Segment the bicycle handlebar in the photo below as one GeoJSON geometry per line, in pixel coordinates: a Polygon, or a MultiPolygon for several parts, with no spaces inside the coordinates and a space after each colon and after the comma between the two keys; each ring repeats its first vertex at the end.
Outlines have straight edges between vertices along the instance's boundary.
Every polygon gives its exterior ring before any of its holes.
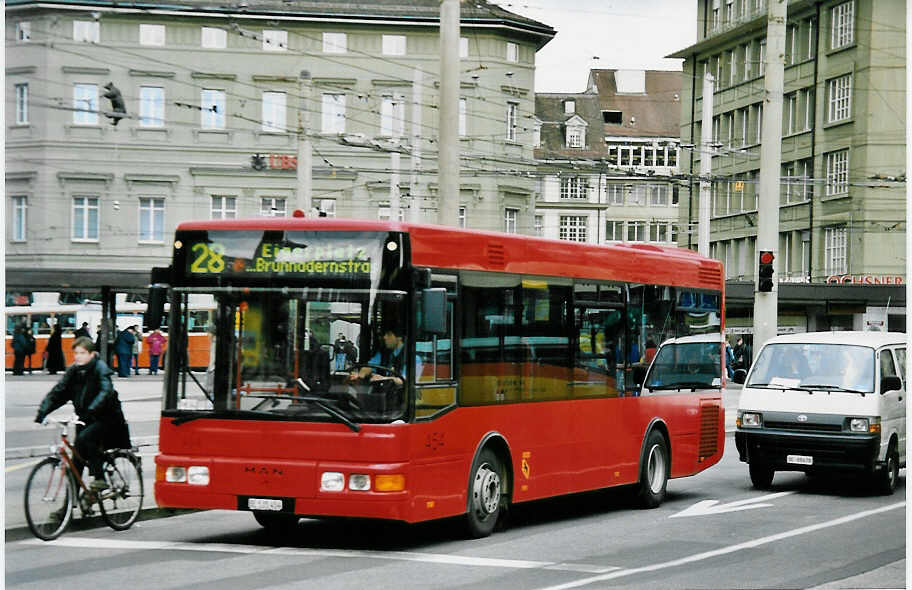
{"type": "Polygon", "coordinates": [[[76,414],[72,414],[66,418],[62,419],[58,419],[50,416],[45,417],[41,424],[44,425],[53,424],[60,425],[66,427],[72,424],[81,425],[85,425],[85,423],[79,419],[79,418],[76,414]]]}

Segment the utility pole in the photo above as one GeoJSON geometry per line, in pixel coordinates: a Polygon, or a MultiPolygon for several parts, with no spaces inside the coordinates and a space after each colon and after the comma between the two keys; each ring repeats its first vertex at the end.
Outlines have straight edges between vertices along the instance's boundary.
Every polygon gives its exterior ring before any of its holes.
{"type": "Polygon", "coordinates": [[[421,122],[422,113],[421,106],[422,94],[421,85],[423,80],[422,71],[417,67],[413,73],[413,89],[412,112],[411,154],[410,165],[411,172],[410,181],[410,194],[411,200],[409,212],[409,222],[416,223],[421,221],[421,198],[419,194],[419,172],[421,164],[421,122]]]}
{"type": "Polygon", "coordinates": [[[712,157],[714,150],[712,145],[713,135],[714,78],[712,74],[707,71],[704,76],[702,94],[702,110],[700,159],[700,189],[698,205],[698,252],[702,255],[708,257],[709,253],[710,222],[712,185],[710,181],[712,170],[712,157]]]}
{"type": "Polygon", "coordinates": [[[394,134],[393,141],[394,145],[390,153],[390,165],[391,169],[390,178],[389,196],[390,206],[390,221],[399,221],[401,208],[400,197],[400,165],[401,155],[399,151],[400,147],[399,137],[394,134]]]}
{"type": "Polygon", "coordinates": [[[458,212],[460,181],[459,177],[460,169],[458,123],[459,90],[460,86],[459,69],[460,0],[440,0],[440,99],[438,132],[439,142],[438,183],[438,223],[442,225],[456,226],[458,222],[458,212]]]}
{"type": "Polygon", "coordinates": [[[777,334],[778,316],[778,281],[774,270],[771,279],[771,286],[768,292],[761,289],[760,268],[765,262],[773,263],[778,252],[779,207],[780,193],[782,114],[784,79],[784,63],[787,5],[787,0],[770,0],[768,4],[767,53],[765,68],[764,87],[765,95],[762,117],[757,231],[755,264],[756,274],[753,322],[753,350],[755,355],[763,343],[777,334]],[[762,260],[763,252],[772,253],[773,259],[769,261],[762,260]]]}
{"type": "Polygon", "coordinates": [[[312,202],[312,144],[310,136],[311,119],[309,110],[312,82],[310,72],[306,70],[301,70],[299,80],[299,91],[300,95],[298,117],[297,165],[296,169],[297,183],[296,208],[310,215],[313,207],[312,202]]]}

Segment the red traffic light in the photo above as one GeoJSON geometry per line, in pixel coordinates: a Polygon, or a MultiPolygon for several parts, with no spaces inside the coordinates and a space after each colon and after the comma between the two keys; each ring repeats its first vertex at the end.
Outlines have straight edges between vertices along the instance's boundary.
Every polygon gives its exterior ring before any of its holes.
{"type": "Polygon", "coordinates": [[[770,251],[762,251],[760,254],[759,260],[761,264],[771,264],[774,260],[774,254],[770,251]]]}

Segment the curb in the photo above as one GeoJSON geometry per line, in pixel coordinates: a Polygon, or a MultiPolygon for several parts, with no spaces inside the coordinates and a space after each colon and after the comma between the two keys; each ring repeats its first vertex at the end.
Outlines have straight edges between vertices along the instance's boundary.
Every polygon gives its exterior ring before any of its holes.
{"type": "MultiPolygon", "coordinates": [[[[36,446],[7,448],[5,452],[5,460],[25,459],[42,456],[48,456],[50,453],[50,445],[46,444],[36,446]]],[[[138,448],[158,445],[158,435],[152,436],[138,437],[132,437],[133,447],[138,448]]]]}
{"type": "MultiPolygon", "coordinates": [[[[197,512],[201,512],[204,510],[191,509],[154,507],[141,510],[136,522],[164,518],[197,512]]],[[[106,527],[108,526],[101,516],[93,516],[89,518],[74,518],[63,534],[106,527]]],[[[26,524],[5,529],[5,542],[12,542],[35,538],[26,524]]]]}

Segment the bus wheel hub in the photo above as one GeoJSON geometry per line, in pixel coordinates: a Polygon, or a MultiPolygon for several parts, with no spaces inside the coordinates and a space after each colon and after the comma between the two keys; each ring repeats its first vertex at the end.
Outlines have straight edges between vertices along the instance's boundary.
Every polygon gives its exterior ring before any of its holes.
{"type": "Polygon", "coordinates": [[[489,465],[482,465],[476,473],[473,490],[474,504],[479,512],[486,514],[492,514],[496,512],[500,501],[501,489],[501,483],[499,475],[490,469],[489,465]]]}

